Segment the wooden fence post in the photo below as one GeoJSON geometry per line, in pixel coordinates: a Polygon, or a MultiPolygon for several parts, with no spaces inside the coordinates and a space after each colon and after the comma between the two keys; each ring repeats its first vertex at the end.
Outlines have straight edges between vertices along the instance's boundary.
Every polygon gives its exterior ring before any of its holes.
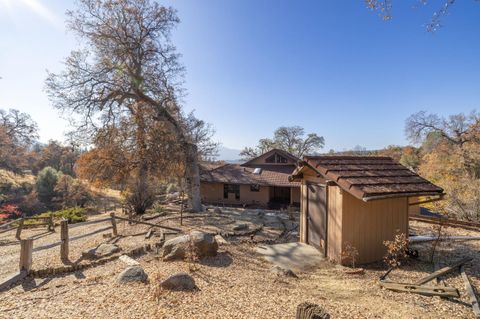
{"type": "Polygon", "coordinates": [[[68,220],[65,220],[65,219],[60,222],[61,230],[60,234],[61,244],[60,252],[61,256],[61,260],[64,261],[68,260],[69,250],[69,243],[68,224],[68,220]]]}
{"type": "Polygon", "coordinates": [[[22,229],[24,224],[24,220],[23,218],[19,220],[19,224],[17,228],[16,234],[16,238],[19,240],[20,240],[22,229]]]}
{"type": "Polygon", "coordinates": [[[20,242],[21,247],[20,252],[20,260],[19,264],[20,272],[24,270],[28,272],[31,269],[32,261],[33,239],[22,239],[20,242]]]}
{"type": "Polygon", "coordinates": [[[129,219],[128,223],[129,225],[133,224],[132,219],[133,221],[133,217],[132,210],[130,209],[128,209],[128,219],[129,219]]]}
{"type": "Polygon", "coordinates": [[[48,221],[48,231],[52,231],[53,232],[55,231],[55,227],[54,222],[53,215],[50,215],[48,221]]]}
{"type": "Polygon", "coordinates": [[[113,213],[110,213],[112,225],[113,230],[112,228],[113,235],[114,237],[118,236],[117,229],[116,221],[115,217],[115,213],[111,212],[113,213]]]}

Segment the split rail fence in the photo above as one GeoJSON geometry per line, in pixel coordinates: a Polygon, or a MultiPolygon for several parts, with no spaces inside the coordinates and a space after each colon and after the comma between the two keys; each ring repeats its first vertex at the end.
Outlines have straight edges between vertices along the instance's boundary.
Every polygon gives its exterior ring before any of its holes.
{"type": "Polygon", "coordinates": [[[12,283],[12,277],[16,280],[23,278],[30,272],[33,260],[32,255],[33,252],[52,248],[56,246],[60,246],[60,257],[63,262],[68,261],[69,257],[69,243],[71,239],[77,239],[94,235],[111,229],[114,237],[118,237],[117,221],[126,221],[129,225],[136,224],[142,224],[167,230],[176,233],[181,233],[180,229],[175,228],[138,220],[132,218],[130,213],[129,218],[118,216],[112,212],[109,217],[69,225],[67,220],[64,219],[60,221],[60,240],[52,243],[34,248],[34,238],[21,238],[22,229],[26,226],[23,221],[33,219],[44,219],[44,223],[36,223],[35,226],[48,226],[48,231],[55,232],[55,224],[52,216],[46,217],[27,217],[18,219],[2,225],[0,225],[0,234],[10,231],[16,230],[15,238],[19,240],[20,244],[19,272],[6,281],[0,284],[0,289],[12,283]],[[111,225],[74,238],[69,238],[69,229],[83,226],[96,224],[109,221],[111,225]]]}

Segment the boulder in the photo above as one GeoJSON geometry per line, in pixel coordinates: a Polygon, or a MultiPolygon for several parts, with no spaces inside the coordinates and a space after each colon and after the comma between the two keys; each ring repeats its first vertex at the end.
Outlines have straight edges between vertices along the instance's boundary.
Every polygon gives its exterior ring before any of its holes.
{"type": "Polygon", "coordinates": [[[222,213],[222,211],[219,207],[215,207],[213,211],[213,213],[217,215],[222,213]]]}
{"type": "Polygon", "coordinates": [[[185,291],[189,291],[193,290],[197,288],[194,280],[189,274],[182,272],[183,273],[178,273],[171,276],[164,281],[160,284],[162,288],[170,290],[181,291],[181,290],[185,291]]]}
{"type": "Polygon", "coordinates": [[[163,252],[162,256],[165,261],[173,260],[178,259],[184,259],[186,255],[186,251],[187,251],[190,239],[190,235],[184,235],[166,241],[163,245],[163,252]]]}
{"type": "Polygon", "coordinates": [[[147,275],[144,270],[141,266],[135,265],[137,266],[131,266],[127,268],[121,273],[119,275],[117,279],[118,282],[123,284],[131,282],[144,282],[148,279],[148,275],[147,275]]]}
{"type": "Polygon", "coordinates": [[[213,236],[209,234],[197,231],[193,231],[190,235],[185,235],[181,236],[165,241],[163,248],[163,252],[162,256],[165,261],[180,259],[184,259],[188,250],[192,247],[197,258],[201,258],[207,256],[216,256],[218,248],[218,244],[213,236]]]}
{"type": "Polygon", "coordinates": [[[213,235],[198,231],[193,231],[190,235],[191,240],[192,240],[196,255],[200,258],[207,256],[216,256],[218,249],[218,243],[213,235]]]}
{"type": "Polygon", "coordinates": [[[120,251],[122,249],[117,246],[113,244],[101,244],[95,248],[82,252],[82,257],[86,259],[98,259],[104,257],[109,256],[120,251]]]}
{"type": "Polygon", "coordinates": [[[290,269],[281,267],[277,265],[271,268],[271,272],[277,275],[277,276],[286,277],[298,278],[298,276],[290,269]]]}

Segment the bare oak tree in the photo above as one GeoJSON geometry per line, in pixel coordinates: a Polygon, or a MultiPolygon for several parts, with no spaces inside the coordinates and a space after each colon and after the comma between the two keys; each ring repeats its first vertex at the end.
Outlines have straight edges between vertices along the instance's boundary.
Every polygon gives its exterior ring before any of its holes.
{"type": "Polygon", "coordinates": [[[273,139],[265,138],[260,140],[255,148],[249,147],[244,148],[240,154],[245,159],[250,159],[258,156],[275,148],[286,151],[300,158],[306,155],[318,152],[324,145],[324,138],[314,133],[310,133],[305,136],[305,129],[299,126],[286,127],[282,126],[275,130],[273,139]]]}
{"type": "Polygon", "coordinates": [[[19,111],[14,109],[7,111],[0,109],[0,168],[8,169],[16,173],[21,173],[23,169],[27,168],[28,164],[28,149],[38,137],[38,129],[37,125],[28,114],[19,111]]]}
{"type": "MultiPolygon", "coordinates": [[[[152,172],[149,168],[149,130],[161,123],[174,135],[176,143],[182,151],[186,182],[190,205],[193,211],[201,211],[198,159],[197,147],[188,133],[178,100],[183,78],[184,68],[179,62],[179,55],[171,41],[171,30],[180,22],[174,9],[164,7],[150,0],[78,0],[76,10],[67,12],[69,29],[75,33],[82,44],[81,49],[72,52],[65,62],[65,70],[58,74],[49,73],[46,84],[48,94],[55,107],[69,113],[74,124],[83,134],[94,137],[99,131],[113,133],[126,122],[135,129],[135,157],[130,160],[136,179],[136,192],[138,196],[148,196],[148,181],[152,172]]],[[[149,198],[141,198],[147,202],[149,198]]]]}
{"type": "MultiPolygon", "coordinates": [[[[457,1],[455,0],[442,0],[440,6],[433,12],[432,17],[425,25],[426,30],[429,32],[435,32],[443,26],[442,23],[443,18],[450,12],[451,8],[457,1]]],[[[388,20],[392,19],[393,0],[364,0],[367,7],[372,10],[379,12],[383,20],[388,20]]],[[[425,0],[416,0],[411,2],[416,6],[423,6],[427,5],[431,1],[425,0]]]]}

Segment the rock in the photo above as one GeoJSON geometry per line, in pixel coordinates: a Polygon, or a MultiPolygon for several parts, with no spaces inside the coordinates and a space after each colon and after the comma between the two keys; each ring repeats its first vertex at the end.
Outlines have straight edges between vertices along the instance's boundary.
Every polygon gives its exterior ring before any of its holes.
{"type": "Polygon", "coordinates": [[[221,214],[222,212],[222,211],[219,207],[215,207],[213,211],[214,214],[221,214]]]}
{"type": "Polygon", "coordinates": [[[184,235],[166,241],[163,245],[163,252],[162,256],[165,261],[173,260],[178,259],[185,259],[186,251],[188,247],[190,239],[190,235],[184,235]]]}
{"type": "Polygon", "coordinates": [[[193,231],[190,235],[185,235],[174,238],[166,241],[163,246],[163,252],[162,256],[165,261],[173,260],[178,259],[183,259],[186,257],[186,253],[190,245],[192,245],[196,257],[201,258],[207,256],[216,256],[218,248],[218,244],[213,236],[209,234],[197,231],[193,231]]]}
{"type": "Polygon", "coordinates": [[[221,235],[217,235],[214,237],[218,244],[219,245],[227,245],[230,243],[224,239],[221,235]]]}
{"type": "Polygon", "coordinates": [[[164,281],[160,284],[162,288],[170,290],[180,291],[181,290],[185,291],[189,291],[193,290],[197,288],[194,280],[189,274],[185,273],[181,272],[183,273],[178,273],[171,276],[164,281]]]}
{"type": "Polygon", "coordinates": [[[88,259],[98,259],[104,257],[109,256],[120,251],[121,249],[117,246],[113,244],[101,244],[95,248],[82,252],[82,257],[88,259]]]}
{"type": "Polygon", "coordinates": [[[218,244],[213,235],[202,232],[197,231],[193,231],[190,235],[197,257],[201,258],[207,256],[216,256],[218,249],[218,244]]]}
{"type": "Polygon", "coordinates": [[[118,275],[117,281],[122,284],[132,282],[144,282],[148,279],[148,275],[147,275],[142,267],[138,266],[131,266],[127,268],[124,271],[118,275]]]}
{"type": "Polygon", "coordinates": [[[174,200],[179,198],[180,197],[180,193],[178,192],[172,192],[174,193],[170,193],[166,195],[166,199],[169,200],[174,200]]]}
{"type": "Polygon", "coordinates": [[[234,226],[233,229],[235,231],[246,230],[250,227],[249,226],[248,224],[238,224],[234,226]]]}
{"type": "Polygon", "coordinates": [[[298,278],[298,276],[290,269],[281,267],[277,265],[276,265],[271,268],[271,272],[277,275],[278,276],[287,277],[298,278]]]}
{"type": "Polygon", "coordinates": [[[140,265],[139,262],[138,262],[132,258],[126,255],[123,255],[119,257],[119,261],[120,260],[125,263],[129,266],[136,266],[140,265]]]}

